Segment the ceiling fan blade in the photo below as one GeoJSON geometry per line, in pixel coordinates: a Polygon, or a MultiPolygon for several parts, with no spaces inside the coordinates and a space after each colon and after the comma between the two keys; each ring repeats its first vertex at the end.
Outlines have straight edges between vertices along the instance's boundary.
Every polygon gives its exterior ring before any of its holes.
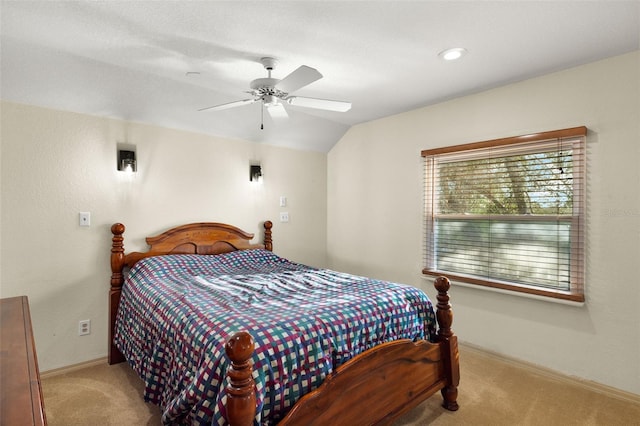
{"type": "Polygon", "coordinates": [[[351,102],[332,100],[313,98],[294,96],[292,96],[285,99],[291,105],[305,107],[328,110],[330,111],[343,112],[350,110],[352,105],[351,102]]]}
{"type": "Polygon", "coordinates": [[[288,118],[288,114],[286,110],[282,104],[278,103],[279,104],[274,104],[266,107],[266,109],[271,118],[275,120],[287,119],[288,118]]]}
{"type": "Polygon", "coordinates": [[[202,108],[197,111],[214,110],[222,110],[253,103],[257,101],[257,99],[244,99],[214,106],[202,108]]]}
{"type": "Polygon", "coordinates": [[[315,69],[304,65],[302,65],[280,81],[274,86],[278,89],[286,93],[291,93],[323,77],[321,73],[315,69]]]}

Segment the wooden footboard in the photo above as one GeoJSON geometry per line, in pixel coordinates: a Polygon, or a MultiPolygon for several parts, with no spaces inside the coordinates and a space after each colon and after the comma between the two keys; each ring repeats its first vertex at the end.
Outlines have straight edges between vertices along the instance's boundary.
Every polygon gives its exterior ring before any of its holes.
{"type": "MultiPolygon", "coordinates": [[[[451,328],[453,316],[448,294],[450,283],[446,277],[438,277],[434,282],[438,292],[437,317],[439,328],[437,342],[401,340],[380,345],[361,354],[338,368],[326,378],[319,388],[301,398],[278,425],[285,426],[293,425],[362,424],[386,424],[416,406],[440,389],[444,400],[443,405],[446,409],[454,411],[458,409],[457,398],[457,387],[459,383],[459,361],[457,339],[451,328]]],[[[239,332],[231,338],[225,349],[230,360],[227,411],[227,420],[231,426],[251,426],[255,417],[255,385],[251,373],[251,363],[253,339],[247,332],[239,332]]]]}

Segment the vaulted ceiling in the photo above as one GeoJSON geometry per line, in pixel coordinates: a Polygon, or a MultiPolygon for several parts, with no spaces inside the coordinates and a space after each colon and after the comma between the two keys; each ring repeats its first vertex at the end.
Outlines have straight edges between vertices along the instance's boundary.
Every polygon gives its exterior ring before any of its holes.
{"type": "Polygon", "coordinates": [[[145,123],[224,137],[327,153],[350,126],[514,82],[640,49],[640,1],[205,1],[1,1],[1,96],[4,100],[145,123]],[[246,93],[252,80],[268,76],[260,61],[263,56],[278,60],[271,77],[281,79],[303,64],[321,71],[324,77],[295,92],[298,96],[352,101],[352,108],[344,113],[287,105],[288,119],[273,121],[258,103],[217,111],[197,111],[201,108],[252,97],[246,93]],[[450,47],[463,47],[468,53],[457,61],[443,61],[438,53],[450,47]]]}

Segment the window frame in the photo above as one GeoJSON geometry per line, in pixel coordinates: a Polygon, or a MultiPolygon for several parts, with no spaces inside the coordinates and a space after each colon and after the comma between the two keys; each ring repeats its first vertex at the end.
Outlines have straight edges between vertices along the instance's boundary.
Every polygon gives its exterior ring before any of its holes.
{"type": "MultiPolygon", "coordinates": [[[[425,164],[425,185],[424,189],[425,203],[425,210],[423,242],[425,250],[424,257],[425,266],[421,273],[425,275],[445,275],[452,280],[468,284],[557,299],[579,302],[585,302],[584,282],[586,211],[586,143],[587,127],[577,127],[452,146],[421,151],[425,164]],[[437,218],[436,194],[435,159],[447,155],[464,155],[471,158],[484,156],[481,152],[491,150],[497,153],[494,157],[507,157],[509,152],[536,152],[536,145],[540,145],[539,152],[550,143],[568,143],[572,144],[572,162],[574,166],[572,185],[574,197],[572,213],[568,215],[516,215],[512,217],[504,216],[500,220],[528,220],[557,221],[561,219],[571,222],[570,246],[571,260],[569,290],[564,290],[486,278],[435,269],[435,229],[437,218]]],[[[487,219],[491,215],[464,215],[460,214],[466,219],[487,219]]],[[[442,215],[443,219],[455,218],[455,214],[442,215]]]]}

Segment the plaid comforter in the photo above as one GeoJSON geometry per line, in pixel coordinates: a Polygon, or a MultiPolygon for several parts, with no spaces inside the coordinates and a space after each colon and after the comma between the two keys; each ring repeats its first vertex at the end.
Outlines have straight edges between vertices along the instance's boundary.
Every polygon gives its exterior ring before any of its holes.
{"type": "Polygon", "coordinates": [[[435,335],[435,316],[431,302],[423,292],[412,287],[296,264],[265,250],[247,250],[213,256],[169,255],[140,260],[130,271],[124,285],[116,324],[115,343],[145,383],[145,399],[162,407],[164,424],[225,424],[225,373],[229,364],[223,346],[234,332],[246,330],[255,338],[254,371],[258,407],[255,424],[275,424],[300,397],[318,387],[334,369],[356,355],[380,343],[406,338],[431,340],[435,335]]]}

